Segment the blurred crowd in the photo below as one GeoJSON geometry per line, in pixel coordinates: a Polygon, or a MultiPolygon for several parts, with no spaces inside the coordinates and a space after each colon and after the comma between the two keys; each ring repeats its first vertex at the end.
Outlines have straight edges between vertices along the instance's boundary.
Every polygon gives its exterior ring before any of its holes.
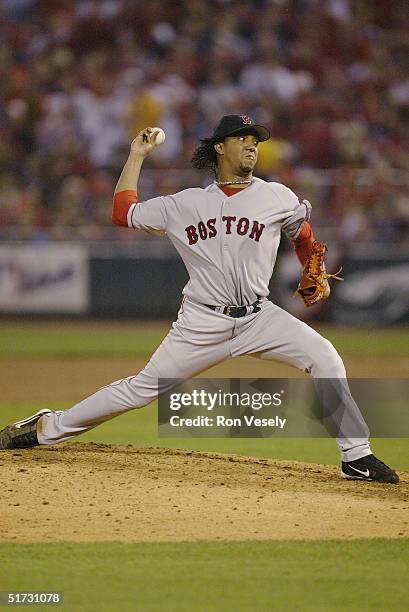
{"type": "Polygon", "coordinates": [[[407,0],[99,0],[0,0],[0,240],[101,239],[135,240],[134,233],[110,225],[111,196],[132,137],[143,127],[159,125],[167,132],[166,142],[147,162],[140,192],[142,199],[209,182],[210,178],[189,170],[191,155],[200,138],[207,137],[222,114],[245,113],[271,128],[273,139],[261,145],[256,175],[269,180],[280,180],[313,202],[315,223],[340,241],[409,242],[409,12],[407,0]]]}

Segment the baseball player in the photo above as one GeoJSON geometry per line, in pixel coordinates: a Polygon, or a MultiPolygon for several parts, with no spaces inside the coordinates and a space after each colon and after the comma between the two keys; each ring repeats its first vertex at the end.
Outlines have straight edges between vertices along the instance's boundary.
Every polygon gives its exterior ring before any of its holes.
{"type": "Polygon", "coordinates": [[[183,291],[182,305],[170,331],[144,368],[137,374],[112,383],[65,411],[43,410],[2,430],[0,434],[0,449],[24,448],[63,442],[129,410],[144,407],[169,388],[158,389],[158,379],[187,379],[227,358],[245,355],[285,362],[311,374],[320,381],[340,380],[340,391],[336,400],[352,419],[363,423],[362,437],[338,437],[337,441],[341,454],[341,474],[343,478],[398,483],[397,473],[372,455],[365,424],[350,393],[342,360],[331,343],[310,327],[268,300],[269,285],[282,232],[292,241],[305,270],[298,289],[307,306],[329,295],[328,275],[325,271],[324,258],[326,247],[315,240],[309,222],[311,207],[307,201],[300,202],[294,193],[284,185],[259,179],[253,175],[258,153],[258,144],[270,137],[268,130],[245,115],[228,115],[221,119],[212,136],[201,141],[192,158],[192,167],[213,169],[216,180],[206,188],[190,188],[174,194],[139,202],[137,192],[138,180],[143,162],[155,147],[156,130],[147,127],[135,138],[115,190],[112,217],[114,224],[152,233],[167,234],[185,263],[190,278],[183,291]]]}

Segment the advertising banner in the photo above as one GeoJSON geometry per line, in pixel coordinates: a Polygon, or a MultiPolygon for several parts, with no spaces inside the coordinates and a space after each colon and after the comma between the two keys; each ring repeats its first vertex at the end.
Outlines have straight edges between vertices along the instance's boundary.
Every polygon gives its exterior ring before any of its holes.
{"type": "Polygon", "coordinates": [[[89,305],[88,255],[87,248],[79,245],[41,245],[37,246],[13,245],[0,245],[0,312],[7,313],[61,313],[84,314],[88,311],[89,305]]]}
{"type": "Polygon", "coordinates": [[[359,265],[354,261],[354,267],[350,264],[346,270],[348,281],[338,286],[333,308],[333,319],[342,324],[356,324],[375,323],[386,324],[407,322],[409,315],[409,263],[385,260],[380,262],[364,261],[365,266],[359,265]]]}

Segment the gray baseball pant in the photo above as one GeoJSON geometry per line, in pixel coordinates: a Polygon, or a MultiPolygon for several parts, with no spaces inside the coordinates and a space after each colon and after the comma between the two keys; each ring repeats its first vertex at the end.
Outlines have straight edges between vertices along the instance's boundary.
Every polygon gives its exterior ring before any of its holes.
{"type": "Polygon", "coordinates": [[[145,367],[137,374],[109,384],[69,409],[48,414],[42,417],[38,425],[38,440],[41,445],[50,445],[68,440],[101,424],[127,411],[145,406],[158,397],[158,378],[188,379],[228,358],[247,355],[284,362],[311,373],[313,377],[320,379],[339,379],[342,390],[340,402],[348,415],[354,420],[363,423],[363,437],[344,437],[337,440],[343,461],[350,461],[371,454],[368,438],[369,433],[349,390],[344,365],[333,345],[314,330],[268,300],[262,301],[260,311],[241,318],[233,319],[185,297],[176,321],[145,367]]]}

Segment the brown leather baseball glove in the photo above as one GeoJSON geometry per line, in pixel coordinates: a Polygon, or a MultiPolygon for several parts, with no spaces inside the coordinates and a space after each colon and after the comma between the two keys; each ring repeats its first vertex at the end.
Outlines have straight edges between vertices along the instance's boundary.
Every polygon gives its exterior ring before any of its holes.
{"type": "Polygon", "coordinates": [[[325,267],[325,256],[328,249],[326,244],[314,240],[312,251],[309,258],[304,267],[303,273],[297,289],[294,294],[295,295],[298,293],[302,298],[306,307],[312,306],[320,301],[329,297],[330,293],[330,286],[328,282],[329,277],[339,280],[344,280],[338,276],[342,268],[335,274],[327,274],[325,267]]]}

